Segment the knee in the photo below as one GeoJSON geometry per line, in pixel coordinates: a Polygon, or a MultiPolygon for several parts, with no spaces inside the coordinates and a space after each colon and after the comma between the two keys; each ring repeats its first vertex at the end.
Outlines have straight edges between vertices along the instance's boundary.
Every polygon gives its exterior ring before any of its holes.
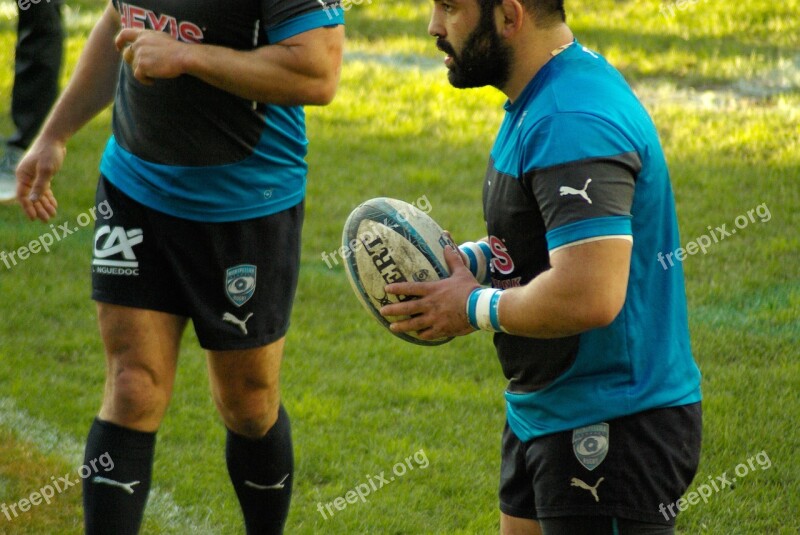
{"type": "Polygon", "coordinates": [[[129,365],[113,367],[111,375],[107,381],[105,401],[104,406],[110,412],[109,416],[114,423],[131,426],[135,426],[144,422],[160,422],[168,402],[169,393],[165,391],[165,386],[160,384],[155,372],[145,366],[129,365]]]}
{"type": "Polygon", "coordinates": [[[249,438],[256,439],[263,437],[277,421],[280,401],[277,385],[251,385],[246,388],[233,391],[219,392],[215,396],[215,402],[219,412],[226,426],[232,431],[238,434],[249,438]]]}

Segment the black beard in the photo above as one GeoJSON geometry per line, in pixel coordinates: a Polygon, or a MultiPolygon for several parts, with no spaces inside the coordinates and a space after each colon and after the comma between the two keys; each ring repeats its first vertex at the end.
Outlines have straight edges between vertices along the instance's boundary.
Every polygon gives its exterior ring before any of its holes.
{"type": "Polygon", "coordinates": [[[468,37],[459,57],[449,43],[440,39],[437,43],[438,48],[448,54],[453,60],[448,73],[448,79],[452,86],[458,88],[475,88],[489,85],[501,89],[507,82],[510,76],[512,56],[512,51],[509,46],[502,42],[495,30],[491,16],[483,14],[477,27],[468,37]]]}

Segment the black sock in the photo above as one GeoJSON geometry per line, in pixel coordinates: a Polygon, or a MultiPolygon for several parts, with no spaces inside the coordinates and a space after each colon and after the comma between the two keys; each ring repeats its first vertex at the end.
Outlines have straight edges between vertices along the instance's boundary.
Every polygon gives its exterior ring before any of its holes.
{"type": "Polygon", "coordinates": [[[282,405],[279,410],[278,420],[263,438],[254,440],[238,435],[228,430],[226,445],[226,459],[229,473],[244,515],[246,530],[249,535],[281,535],[288,513],[291,496],[294,464],[289,417],[282,405]]]}
{"type": "Polygon", "coordinates": [[[93,470],[83,481],[84,522],[86,535],[134,535],[138,533],[150,489],[156,434],[131,430],[96,418],[90,430],[85,451],[84,464],[93,470]]]}

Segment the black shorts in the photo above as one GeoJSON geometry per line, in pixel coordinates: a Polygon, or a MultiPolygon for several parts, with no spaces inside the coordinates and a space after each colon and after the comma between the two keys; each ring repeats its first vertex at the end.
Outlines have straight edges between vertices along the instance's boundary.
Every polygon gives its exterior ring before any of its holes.
{"type": "Polygon", "coordinates": [[[207,350],[249,349],[269,344],[283,337],[287,331],[299,273],[301,231],[304,215],[303,203],[273,215],[249,220],[223,223],[204,223],[174,217],[151,209],[131,199],[101,175],[96,194],[96,216],[92,270],[92,298],[100,302],[164,312],[192,319],[200,344],[207,350]]]}
{"type": "Polygon", "coordinates": [[[696,473],[700,456],[702,428],[701,403],[684,406],[651,410],[599,424],[540,437],[523,444],[506,425],[503,434],[500,488],[499,493],[501,511],[509,516],[532,519],[596,516],[616,518],[669,526],[674,525],[674,517],[666,507],[676,502],[687,489],[696,473]]]}

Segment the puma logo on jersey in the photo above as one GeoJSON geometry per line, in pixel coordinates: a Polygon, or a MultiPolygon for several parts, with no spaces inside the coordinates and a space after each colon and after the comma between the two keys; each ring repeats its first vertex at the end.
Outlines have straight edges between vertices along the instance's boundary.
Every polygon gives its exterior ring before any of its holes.
{"type": "Polygon", "coordinates": [[[578,487],[590,491],[594,498],[596,502],[600,501],[598,496],[597,489],[600,484],[604,479],[604,477],[600,477],[594,486],[589,486],[588,484],[577,478],[571,478],[571,486],[578,487]]]}
{"type": "Polygon", "coordinates": [[[289,477],[290,474],[287,473],[278,483],[271,485],[259,485],[248,480],[244,480],[244,485],[253,488],[257,490],[280,490],[285,488],[285,483],[289,477]]]}
{"type": "Polygon", "coordinates": [[[560,187],[560,196],[572,195],[576,195],[580,196],[586,200],[590,204],[592,204],[592,201],[586,192],[589,185],[592,181],[592,179],[588,177],[582,190],[577,190],[573,188],[568,186],[564,186],[560,187]]]}
{"type": "Polygon", "coordinates": [[[246,316],[244,320],[241,320],[232,314],[226,312],[223,317],[222,320],[229,323],[238,326],[244,335],[248,335],[248,330],[246,324],[251,317],[255,314],[251,313],[246,316]]]}
{"type": "Polygon", "coordinates": [[[91,481],[95,484],[102,484],[114,487],[120,488],[127,493],[132,495],[134,492],[133,486],[140,484],[140,481],[134,481],[130,483],[123,483],[109,479],[99,476],[97,476],[91,481]]]}

